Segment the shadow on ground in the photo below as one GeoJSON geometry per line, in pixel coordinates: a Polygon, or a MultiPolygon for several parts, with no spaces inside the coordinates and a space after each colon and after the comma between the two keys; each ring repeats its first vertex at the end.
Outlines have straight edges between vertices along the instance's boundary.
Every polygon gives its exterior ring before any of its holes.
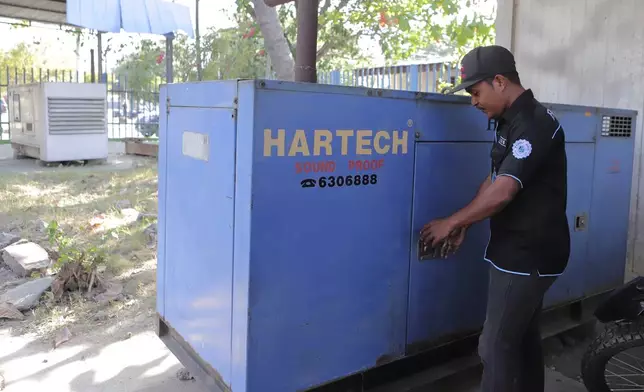
{"type": "Polygon", "coordinates": [[[176,376],[176,372],[181,368],[180,364],[152,331],[143,331],[131,336],[127,330],[121,330],[111,333],[106,327],[87,336],[73,336],[72,340],[53,350],[50,342],[32,340],[28,337],[9,337],[6,330],[0,337],[3,343],[0,351],[16,351],[2,354],[0,369],[4,376],[6,384],[5,392],[26,392],[44,389],[60,392],[92,392],[149,391],[168,392],[181,390],[183,392],[203,392],[201,385],[193,381],[180,381],[176,376]]]}

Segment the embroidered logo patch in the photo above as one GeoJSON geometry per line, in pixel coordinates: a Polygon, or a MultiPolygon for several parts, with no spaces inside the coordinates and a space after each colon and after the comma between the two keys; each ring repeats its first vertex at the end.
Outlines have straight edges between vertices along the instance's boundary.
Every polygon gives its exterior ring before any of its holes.
{"type": "Polygon", "coordinates": [[[524,139],[520,139],[515,141],[512,147],[512,151],[513,155],[516,159],[524,159],[528,157],[531,153],[532,149],[530,142],[524,139]]]}

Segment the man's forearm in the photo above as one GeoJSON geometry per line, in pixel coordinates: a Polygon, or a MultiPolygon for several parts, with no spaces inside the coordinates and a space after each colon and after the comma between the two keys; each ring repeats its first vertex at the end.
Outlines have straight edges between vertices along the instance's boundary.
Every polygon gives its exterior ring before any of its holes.
{"type": "MultiPolygon", "coordinates": [[[[478,197],[487,190],[492,183],[491,179],[491,175],[488,175],[479,187],[475,196],[475,200],[478,197]]],[[[468,229],[470,225],[466,225],[459,228],[468,229]]]]}
{"type": "Polygon", "coordinates": [[[476,197],[477,197],[485,191],[492,183],[491,179],[491,175],[488,175],[484,181],[483,181],[478,190],[475,196],[476,197]]]}
{"type": "Polygon", "coordinates": [[[509,178],[502,178],[492,186],[491,180],[488,184],[489,176],[479,190],[476,197],[465,207],[458,211],[450,217],[456,230],[468,227],[473,224],[486,219],[499,212],[512,200],[518,189],[513,179],[509,178]]]}

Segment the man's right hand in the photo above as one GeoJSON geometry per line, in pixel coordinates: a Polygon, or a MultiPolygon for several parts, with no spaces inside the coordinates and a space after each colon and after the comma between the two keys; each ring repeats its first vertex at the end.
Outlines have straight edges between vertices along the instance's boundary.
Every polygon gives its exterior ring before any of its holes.
{"type": "Polygon", "coordinates": [[[447,238],[445,243],[441,250],[441,256],[445,259],[450,253],[455,254],[459,249],[463,242],[464,241],[467,229],[463,228],[455,232],[447,238]]]}

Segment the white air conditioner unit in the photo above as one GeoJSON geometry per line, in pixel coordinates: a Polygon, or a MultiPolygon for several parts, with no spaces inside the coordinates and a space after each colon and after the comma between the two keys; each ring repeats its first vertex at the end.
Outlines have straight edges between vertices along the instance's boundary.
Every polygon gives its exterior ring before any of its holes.
{"type": "Polygon", "coordinates": [[[35,158],[45,162],[105,160],[108,156],[107,105],[107,91],[106,84],[86,83],[67,83],[46,82],[11,86],[8,90],[8,108],[12,146],[16,156],[26,156],[35,158]]]}

